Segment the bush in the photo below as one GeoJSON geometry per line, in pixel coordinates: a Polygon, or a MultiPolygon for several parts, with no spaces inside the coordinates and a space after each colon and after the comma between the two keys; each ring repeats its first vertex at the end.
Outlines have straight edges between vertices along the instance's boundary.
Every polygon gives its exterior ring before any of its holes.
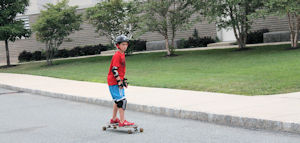
{"type": "Polygon", "coordinates": [[[132,48],[134,52],[135,51],[145,51],[146,49],[146,42],[148,41],[140,40],[130,40],[129,43],[129,47],[127,48],[132,48]]]}
{"type": "Polygon", "coordinates": [[[65,58],[69,57],[69,51],[66,49],[59,49],[61,50],[57,50],[54,55],[55,58],[65,58]]]}
{"type": "Polygon", "coordinates": [[[47,51],[43,50],[41,52],[41,60],[46,60],[46,52],[47,51]]]}
{"type": "Polygon", "coordinates": [[[30,60],[38,61],[42,59],[42,52],[40,51],[34,51],[36,52],[32,53],[32,59],[30,60]]]}
{"type": "Polygon", "coordinates": [[[32,58],[32,53],[31,52],[27,52],[25,49],[23,52],[21,52],[18,58],[19,61],[21,62],[26,61],[30,61],[32,58]]]}
{"type": "Polygon", "coordinates": [[[78,56],[82,56],[83,54],[81,51],[81,47],[77,46],[78,47],[75,47],[69,51],[69,55],[72,57],[78,56]]]}
{"type": "Polygon", "coordinates": [[[197,47],[207,47],[207,44],[211,43],[215,43],[215,40],[210,37],[197,38],[189,37],[189,39],[188,40],[184,40],[183,42],[183,46],[184,48],[197,47]]]}
{"type": "Polygon", "coordinates": [[[263,43],[263,34],[269,32],[269,29],[262,29],[252,32],[248,33],[247,36],[247,40],[246,44],[252,44],[259,43],[263,43]]]}
{"type": "Polygon", "coordinates": [[[131,52],[140,51],[145,51],[146,49],[146,42],[148,41],[140,40],[130,40],[129,43],[129,45],[125,53],[128,54],[126,55],[133,53],[131,52]]]}
{"type": "MultiPolygon", "coordinates": [[[[103,51],[106,51],[108,47],[101,44],[97,45],[94,45],[86,46],[82,48],[78,46],[73,48],[74,49],[68,50],[66,49],[54,50],[54,58],[63,58],[79,56],[87,55],[91,55],[100,54],[102,50],[103,51]]],[[[34,53],[26,52],[26,50],[24,50],[19,56],[19,61],[27,61],[34,60],[36,61],[41,60],[45,60],[46,58],[46,51],[42,50],[43,51],[35,51],[34,53]]]]}
{"type": "MultiPolygon", "coordinates": [[[[108,47],[101,44],[97,45],[96,45],[100,50],[101,51],[107,51],[108,47]]],[[[100,53],[99,52],[99,54],[100,54],[100,53]]]]}
{"type": "Polygon", "coordinates": [[[107,50],[115,50],[117,48],[115,46],[110,44],[106,44],[105,47],[107,47],[107,50]]]}
{"type": "Polygon", "coordinates": [[[95,54],[95,50],[97,50],[92,46],[85,46],[81,49],[83,54],[84,55],[94,55],[95,54]]]}

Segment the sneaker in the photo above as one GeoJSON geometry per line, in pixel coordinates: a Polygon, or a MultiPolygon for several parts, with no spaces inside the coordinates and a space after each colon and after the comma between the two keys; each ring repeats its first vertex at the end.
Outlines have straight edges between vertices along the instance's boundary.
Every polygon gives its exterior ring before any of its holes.
{"type": "Polygon", "coordinates": [[[110,123],[113,124],[119,123],[120,121],[117,117],[116,120],[111,119],[110,123]]]}
{"type": "Polygon", "coordinates": [[[127,126],[134,125],[134,123],[131,123],[125,120],[123,123],[119,122],[119,127],[127,126]]]}

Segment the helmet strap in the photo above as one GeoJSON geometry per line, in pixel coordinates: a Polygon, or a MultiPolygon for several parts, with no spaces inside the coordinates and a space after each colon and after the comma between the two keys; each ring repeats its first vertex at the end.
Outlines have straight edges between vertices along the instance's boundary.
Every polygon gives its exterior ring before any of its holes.
{"type": "Polygon", "coordinates": [[[117,44],[116,47],[123,52],[126,52],[122,50],[121,50],[119,46],[119,44],[117,44]]]}

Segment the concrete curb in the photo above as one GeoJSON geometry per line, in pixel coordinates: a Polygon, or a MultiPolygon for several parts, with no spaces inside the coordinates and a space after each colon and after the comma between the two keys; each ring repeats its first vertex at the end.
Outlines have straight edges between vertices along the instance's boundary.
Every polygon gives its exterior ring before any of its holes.
{"type": "MultiPolygon", "coordinates": [[[[227,125],[252,128],[272,130],[279,131],[295,133],[300,133],[300,123],[284,122],[280,121],[260,119],[247,117],[243,117],[228,115],[209,113],[197,111],[192,111],[180,109],[164,107],[153,106],[149,105],[142,105],[138,104],[128,103],[127,108],[128,110],[137,111],[154,114],[163,115],[167,116],[174,117],[204,121],[220,124],[227,125]]],[[[12,90],[18,91],[45,96],[70,100],[92,104],[103,106],[112,107],[114,102],[109,100],[102,99],[96,98],[82,97],[73,95],[57,93],[38,90],[32,89],[13,86],[10,85],[0,84],[0,87],[12,90]]]]}

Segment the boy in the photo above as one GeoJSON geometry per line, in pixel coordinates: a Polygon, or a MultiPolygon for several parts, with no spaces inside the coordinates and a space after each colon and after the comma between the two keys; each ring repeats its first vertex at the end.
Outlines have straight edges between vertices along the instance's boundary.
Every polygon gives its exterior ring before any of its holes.
{"type": "Polygon", "coordinates": [[[111,95],[115,103],[113,106],[113,116],[110,122],[111,123],[118,123],[120,127],[134,125],[134,123],[131,123],[125,120],[124,114],[126,107],[127,101],[125,97],[123,85],[127,88],[127,83],[125,78],[124,78],[126,70],[125,55],[125,51],[126,51],[129,44],[129,41],[125,36],[121,35],[116,38],[116,43],[115,43],[118,50],[114,55],[111,62],[107,79],[111,95]],[[120,119],[120,121],[117,117],[117,113],[119,109],[120,119]]]}

